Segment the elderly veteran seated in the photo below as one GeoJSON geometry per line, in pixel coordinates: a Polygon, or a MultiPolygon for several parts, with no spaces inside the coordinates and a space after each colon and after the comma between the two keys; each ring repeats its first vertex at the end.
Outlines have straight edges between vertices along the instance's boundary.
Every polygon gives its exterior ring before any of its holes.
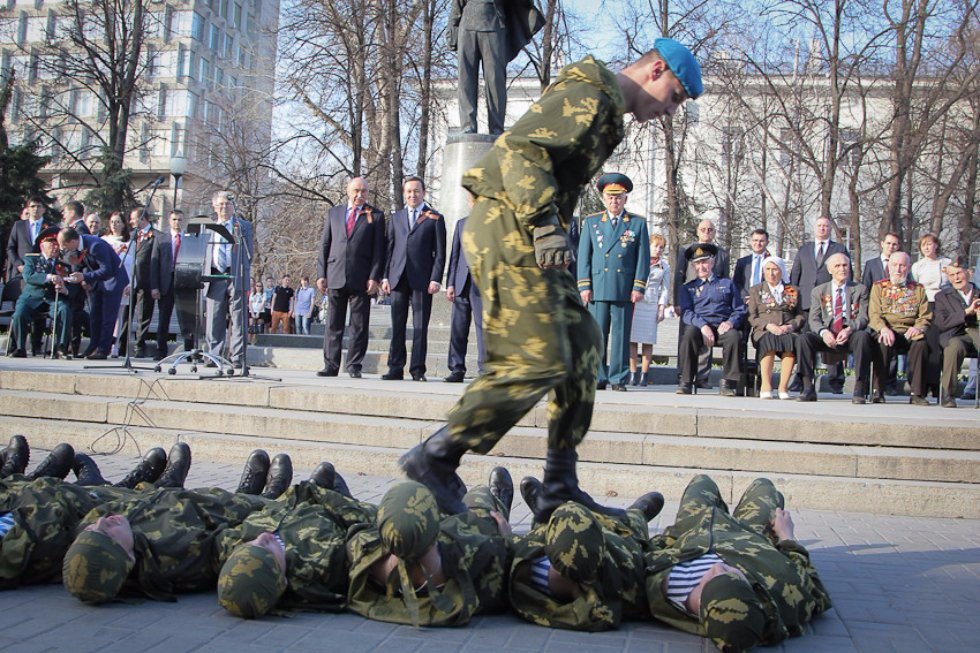
{"type": "Polygon", "coordinates": [[[778,257],[769,256],[762,261],[763,282],[750,288],[747,303],[748,321],[752,328],[751,336],[760,360],[760,400],[773,398],[772,377],[776,355],[781,356],[781,363],[778,399],[791,399],[788,390],[792,369],[796,359],[797,337],[805,323],[806,317],[801,308],[798,287],[789,284],[784,260],[778,257]]]}
{"type": "Polygon", "coordinates": [[[378,508],[376,523],[352,527],[348,533],[347,552],[350,565],[349,610],[371,619],[415,626],[454,626],[466,624],[476,614],[499,610],[506,605],[506,578],[510,557],[508,542],[511,533],[508,518],[514,490],[509,475],[502,467],[491,471],[490,486],[479,486],[467,492],[463,500],[469,511],[449,516],[440,514],[435,498],[427,486],[411,481],[399,483],[388,490],[378,508]]]}
{"type": "Polygon", "coordinates": [[[687,259],[693,263],[697,278],[683,285],[680,291],[680,299],[682,331],[679,350],[680,383],[676,394],[692,394],[698,362],[698,354],[702,347],[712,348],[717,343],[723,347],[723,377],[719,393],[724,396],[734,396],[741,368],[743,342],[740,329],[745,319],[746,309],[744,301],[730,279],[715,276],[713,270],[714,262],[719,248],[710,243],[698,243],[686,249],[687,259]]]}
{"type": "Polygon", "coordinates": [[[902,252],[896,252],[889,256],[888,267],[889,278],[876,283],[871,287],[868,313],[869,327],[875,334],[880,352],[875,362],[876,397],[884,398],[884,389],[890,358],[898,352],[907,351],[908,368],[911,390],[911,403],[917,405],[929,405],[926,395],[926,359],[929,352],[925,334],[934,316],[929,308],[926,290],[921,284],[907,279],[910,262],[909,254],[902,252]]]}
{"type": "MultiPolygon", "coordinates": [[[[528,534],[513,538],[514,558],[510,570],[510,602],[514,611],[529,622],[544,626],[595,632],[618,628],[622,619],[640,619],[648,616],[645,598],[643,552],[649,545],[648,522],[658,515],[664,504],[663,496],[655,491],[638,498],[625,512],[623,517],[614,517],[595,512],[575,502],[565,502],[542,521],[535,515],[536,525],[528,534]]],[[[536,505],[535,495],[543,491],[539,480],[527,476],[521,483],[521,491],[528,506],[536,505]]]]}
{"type": "Polygon", "coordinates": [[[935,297],[935,323],[940,332],[940,344],[943,348],[943,364],[941,381],[943,392],[942,406],[949,408],[956,408],[956,379],[964,359],[968,355],[976,356],[980,348],[980,329],[978,329],[978,312],[980,312],[980,293],[977,286],[970,282],[970,271],[968,262],[964,257],[956,256],[946,265],[946,273],[950,286],[939,291],[935,297]]]}
{"type": "Polygon", "coordinates": [[[64,277],[70,270],[59,261],[58,227],[45,228],[38,236],[34,253],[25,255],[23,269],[23,289],[16,303],[11,322],[11,328],[15,345],[11,357],[26,358],[26,338],[31,326],[42,311],[47,311],[51,318],[54,339],[53,358],[63,356],[70,359],[68,347],[71,336],[72,312],[69,302],[69,292],[64,277]]]}
{"type": "Polygon", "coordinates": [[[728,652],[746,651],[759,644],[775,644],[790,636],[801,635],[807,622],[831,607],[830,597],[811,563],[807,550],[795,540],[793,523],[789,512],[784,510],[784,498],[767,478],[756,479],[747,489],[731,515],[715,482],[707,475],[698,475],[690,482],[683,495],[675,523],[651,539],[651,547],[646,553],[646,594],[653,618],[685,631],[709,638],[720,650],[728,652]]]}
{"type": "MultiPolygon", "coordinates": [[[[814,377],[817,353],[824,352],[829,364],[845,359],[848,353],[853,354],[856,374],[852,403],[864,404],[873,353],[872,337],[866,330],[868,322],[868,290],[861,284],[853,282],[850,278],[850,260],[846,254],[836,253],[827,258],[825,264],[831,275],[831,281],[816,286],[811,293],[810,309],[808,319],[809,331],[797,338],[799,371],[803,382],[803,391],[797,399],[803,402],[817,402],[816,386],[814,377]]],[[[884,401],[877,394],[872,401],[884,401]]]]}

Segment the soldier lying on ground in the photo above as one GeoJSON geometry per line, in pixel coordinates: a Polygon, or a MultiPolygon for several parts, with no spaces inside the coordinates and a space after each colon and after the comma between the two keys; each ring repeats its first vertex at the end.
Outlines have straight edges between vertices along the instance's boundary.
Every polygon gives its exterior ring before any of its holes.
{"type": "MultiPolygon", "coordinates": [[[[537,625],[586,631],[599,631],[617,628],[623,618],[638,619],[648,617],[644,585],[644,552],[649,546],[648,522],[658,515],[664,504],[664,497],[658,492],[650,492],[637,499],[625,512],[624,517],[614,517],[590,510],[581,504],[569,501],[561,505],[544,521],[538,521],[529,533],[514,539],[514,556],[510,571],[510,601],[515,613],[537,625]]],[[[542,483],[528,476],[521,482],[521,491],[528,506],[538,505],[536,494],[542,492],[542,483]]]]}
{"type": "Polygon", "coordinates": [[[650,611],[655,618],[683,630],[709,638],[722,651],[745,651],[758,644],[775,644],[789,636],[802,635],[806,623],[831,606],[830,597],[810,562],[808,551],[794,539],[794,527],[789,513],[784,510],[784,498],[767,478],[756,479],[746,490],[734,512],[730,514],[715,482],[706,475],[698,475],[690,483],[684,493],[675,523],[650,541],[653,546],[645,553],[647,577],[646,588],[650,611]]]}
{"type": "Polygon", "coordinates": [[[347,551],[350,566],[349,609],[363,616],[382,621],[419,626],[463,626],[476,614],[499,610],[506,605],[505,586],[510,554],[508,542],[511,532],[508,521],[513,495],[513,485],[506,470],[498,467],[491,472],[490,485],[476,487],[465,494],[466,512],[449,516],[441,515],[431,490],[416,482],[402,482],[389,489],[379,505],[376,523],[353,527],[348,534],[347,551]]]}

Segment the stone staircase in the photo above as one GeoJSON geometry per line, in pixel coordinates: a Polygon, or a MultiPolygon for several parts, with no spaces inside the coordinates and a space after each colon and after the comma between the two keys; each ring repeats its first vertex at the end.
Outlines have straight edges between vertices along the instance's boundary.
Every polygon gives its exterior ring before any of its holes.
{"type": "MultiPolygon", "coordinates": [[[[750,481],[761,474],[775,479],[792,506],[918,516],[980,518],[980,411],[913,407],[903,403],[861,406],[827,396],[815,404],[723,398],[716,395],[676,396],[669,385],[624,393],[599,392],[591,431],[579,450],[581,485],[596,495],[633,497],[656,487],[675,501],[694,472],[710,472],[728,497],[737,497],[750,481]]],[[[138,452],[179,438],[190,443],[196,457],[216,462],[242,462],[253,447],[291,453],[298,467],[312,468],[319,460],[330,460],[346,474],[399,475],[396,458],[439,426],[458,397],[462,386],[442,383],[385,382],[370,377],[357,381],[345,378],[319,379],[307,372],[277,370],[283,381],[220,379],[82,370],[79,362],[2,359],[0,367],[0,436],[23,433],[40,447],[67,441],[80,450],[138,452]]],[[[487,456],[467,455],[460,472],[468,483],[481,482],[494,465],[505,463],[516,477],[540,473],[546,438],[546,406],[540,403],[487,456]]]]}

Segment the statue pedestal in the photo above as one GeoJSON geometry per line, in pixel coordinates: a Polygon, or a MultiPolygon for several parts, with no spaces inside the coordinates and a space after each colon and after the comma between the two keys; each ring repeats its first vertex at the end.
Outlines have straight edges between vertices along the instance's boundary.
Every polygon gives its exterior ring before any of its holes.
{"type": "Polygon", "coordinates": [[[446,217],[447,237],[447,251],[451,246],[451,241],[456,222],[469,214],[469,206],[466,192],[461,185],[462,176],[469,168],[473,167],[492,146],[498,136],[486,134],[453,132],[448,135],[443,154],[443,167],[437,207],[446,217]]]}

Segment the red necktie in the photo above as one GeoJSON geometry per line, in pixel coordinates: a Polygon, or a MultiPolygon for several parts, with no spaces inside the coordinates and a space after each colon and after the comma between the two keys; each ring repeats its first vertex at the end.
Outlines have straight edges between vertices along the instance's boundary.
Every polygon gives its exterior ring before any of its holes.
{"type": "Polygon", "coordinates": [[[179,232],[174,235],[174,242],[173,263],[175,268],[180,248],[181,241],[181,237],[179,232]]]}
{"type": "Polygon", "coordinates": [[[832,334],[836,335],[843,330],[843,313],[842,298],[843,290],[842,288],[838,288],[835,294],[834,307],[834,320],[831,327],[832,334]]]}
{"type": "Polygon", "coordinates": [[[352,207],[348,215],[346,222],[346,233],[349,238],[354,227],[356,219],[356,207],[352,207]]]}

